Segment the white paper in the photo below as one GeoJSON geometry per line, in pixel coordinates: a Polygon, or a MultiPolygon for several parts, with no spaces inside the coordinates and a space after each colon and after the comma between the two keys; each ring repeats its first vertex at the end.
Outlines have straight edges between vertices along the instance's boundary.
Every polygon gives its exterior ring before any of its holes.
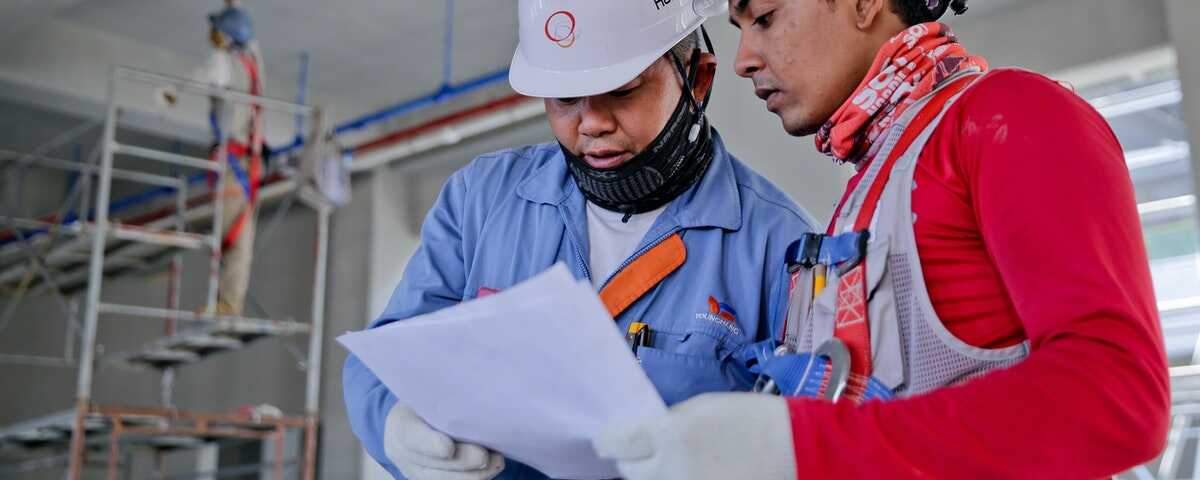
{"type": "Polygon", "coordinates": [[[613,463],[596,457],[589,440],[610,421],[634,421],[666,413],[665,404],[639,365],[590,284],[575,281],[562,264],[505,291],[425,315],[360,332],[346,333],[337,339],[364,362],[399,400],[412,408],[433,427],[461,441],[480,444],[556,478],[587,480],[619,477],[613,463]]]}

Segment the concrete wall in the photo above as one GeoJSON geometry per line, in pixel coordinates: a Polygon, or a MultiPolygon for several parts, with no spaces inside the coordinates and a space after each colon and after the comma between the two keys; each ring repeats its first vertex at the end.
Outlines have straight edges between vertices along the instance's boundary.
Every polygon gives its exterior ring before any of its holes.
{"type": "Polygon", "coordinates": [[[1192,147],[1192,165],[1193,187],[1200,185],[1200,152],[1200,124],[1200,2],[1193,0],[1167,0],[1167,7],[1169,31],[1176,49],[1183,94],[1183,107],[1185,119],[1190,133],[1189,140],[1192,147]]]}

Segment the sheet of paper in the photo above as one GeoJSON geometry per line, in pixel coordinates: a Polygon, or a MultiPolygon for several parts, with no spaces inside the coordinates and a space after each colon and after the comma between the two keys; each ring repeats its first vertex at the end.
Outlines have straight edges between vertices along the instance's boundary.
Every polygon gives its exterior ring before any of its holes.
{"type": "Polygon", "coordinates": [[[433,313],[364,331],[344,334],[337,339],[364,362],[403,403],[411,407],[434,428],[462,441],[480,444],[537,469],[550,477],[585,480],[619,477],[613,463],[596,457],[589,441],[609,421],[633,421],[665,413],[665,404],[639,365],[590,284],[575,281],[562,264],[505,291],[433,313]]]}

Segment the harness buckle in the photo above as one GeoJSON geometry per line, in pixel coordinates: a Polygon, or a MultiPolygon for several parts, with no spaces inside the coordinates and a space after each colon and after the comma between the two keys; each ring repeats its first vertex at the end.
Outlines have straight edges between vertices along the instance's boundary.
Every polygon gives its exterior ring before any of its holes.
{"type": "Polygon", "coordinates": [[[856,266],[866,257],[870,234],[868,230],[859,231],[846,233],[830,237],[823,242],[819,260],[821,264],[836,266],[840,276],[856,266]]]}
{"type": "Polygon", "coordinates": [[[789,245],[786,254],[789,273],[794,273],[801,268],[811,269],[818,264],[823,241],[826,235],[818,233],[810,233],[802,234],[801,238],[789,245]]]}

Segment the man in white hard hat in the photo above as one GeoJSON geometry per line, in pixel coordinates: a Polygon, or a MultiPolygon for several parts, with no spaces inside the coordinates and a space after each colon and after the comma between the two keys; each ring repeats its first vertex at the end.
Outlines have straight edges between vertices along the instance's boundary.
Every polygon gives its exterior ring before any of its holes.
{"type": "Polygon", "coordinates": [[[791,135],[814,135],[818,150],[857,167],[825,235],[806,235],[789,260],[797,276],[780,354],[760,368],[772,389],[789,397],[722,392],[698,397],[647,423],[611,427],[595,441],[599,453],[617,460],[622,474],[629,480],[860,478],[1108,478],[1154,458],[1163,449],[1171,408],[1166,358],[1134,192],[1120,144],[1101,115],[1066,86],[1025,69],[990,69],[986,59],[971,53],[938,19],[949,10],[965,13],[967,0],[731,0],[730,18],[742,35],[735,65],[791,135]]]}
{"type": "MultiPolygon", "coordinates": [[[[704,392],[751,390],[756,377],[745,365],[780,328],[790,278],[782,260],[789,244],[812,227],[808,217],[781,191],[730,155],[704,113],[716,67],[715,55],[700,51],[698,29],[710,11],[690,0],[655,1],[525,0],[519,1],[519,44],[511,62],[510,83],[517,92],[545,99],[548,120],[558,141],[486,154],[450,177],[422,227],[422,241],[385,311],[372,326],[400,321],[511,286],[563,261],[578,278],[589,278],[664,400],[670,405],[704,392]]],[[[358,359],[350,357],[344,371],[345,398],[352,427],[374,459],[397,478],[436,479],[545,478],[537,471],[475,445],[460,442],[431,428],[397,399],[358,359]]],[[[523,402],[518,398],[492,398],[480,391],[479,402],[523,402]]]]}

